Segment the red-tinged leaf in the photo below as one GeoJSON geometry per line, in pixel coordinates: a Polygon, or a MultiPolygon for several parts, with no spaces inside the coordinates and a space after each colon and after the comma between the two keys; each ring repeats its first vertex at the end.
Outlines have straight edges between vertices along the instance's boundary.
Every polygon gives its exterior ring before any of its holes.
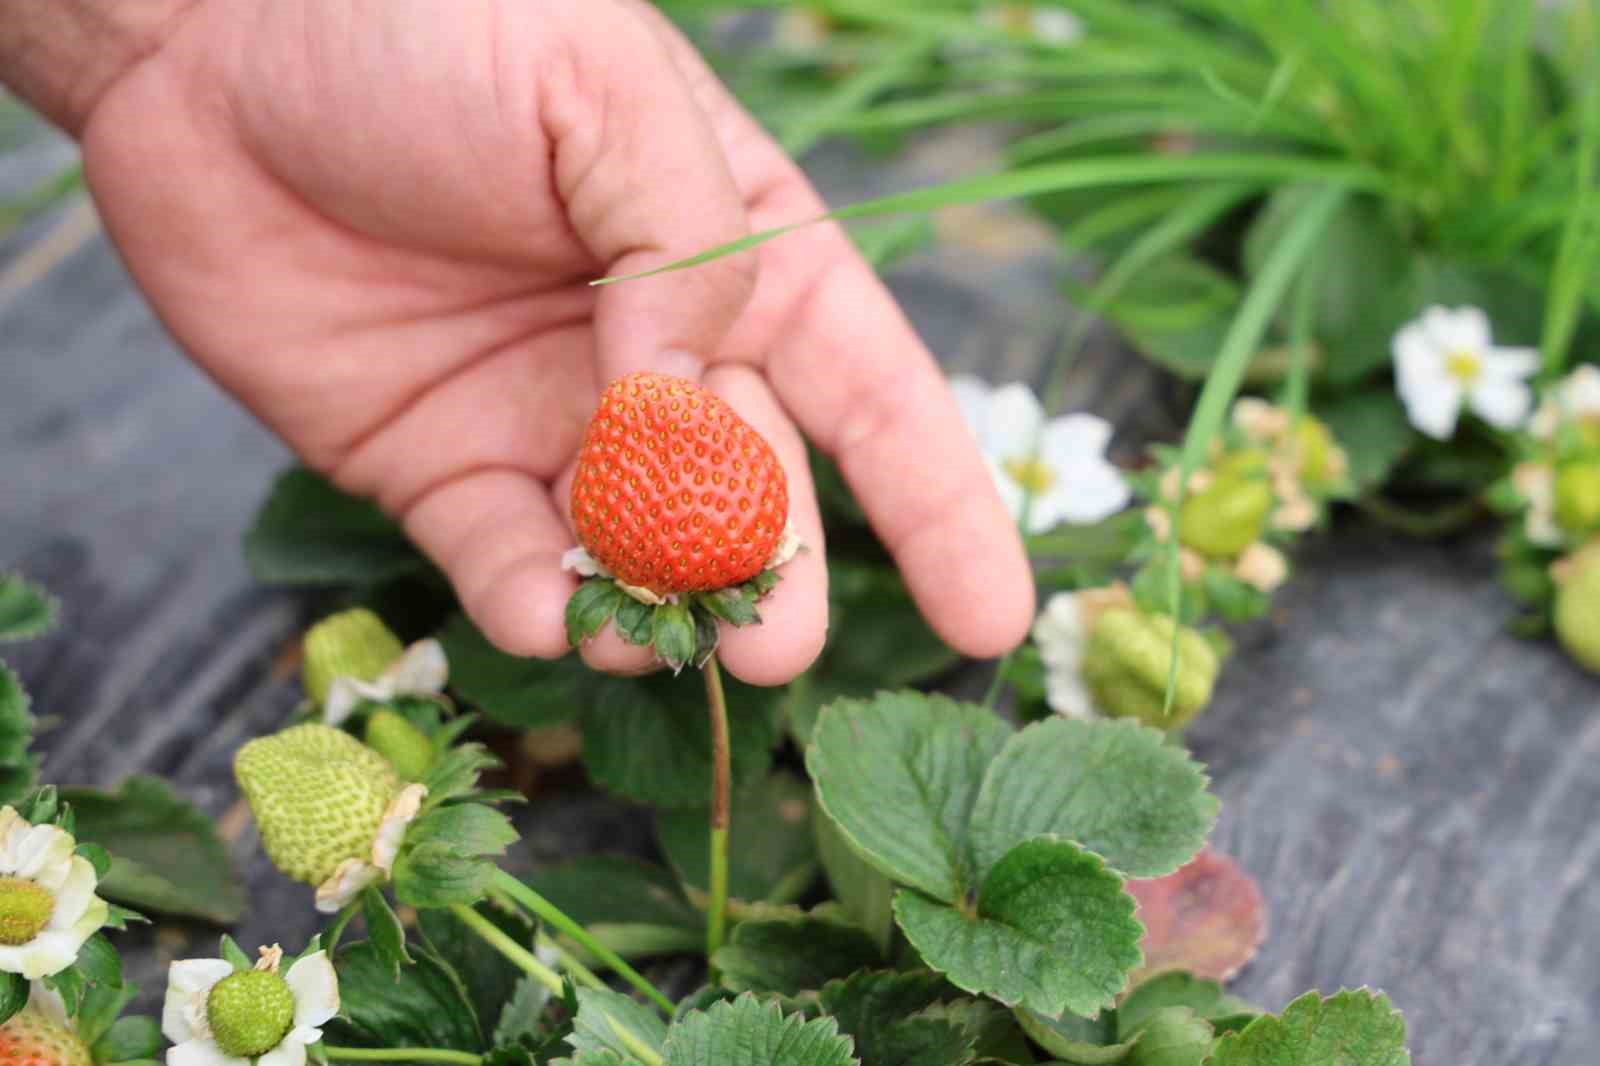
{"type": "Polygon", "coordinates": [[[1128,881],[1127,888],[1138,902],[1136,916],[1146,927],[1141,945],[1146,964],[1131,977],[1130,985],[1162,970],[1181,969],[1220,981],[1231,979],[1255,954],[1265,936],[1267,923],[1264,903],[1257,883],[1230,858],[1207,847],[1178,871],[1160,878],[1128,881]]]}

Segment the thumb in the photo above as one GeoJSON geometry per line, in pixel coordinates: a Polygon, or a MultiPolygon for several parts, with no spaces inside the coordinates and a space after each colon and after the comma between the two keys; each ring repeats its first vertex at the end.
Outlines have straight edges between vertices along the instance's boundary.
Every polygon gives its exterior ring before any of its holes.
{"type": "MultiPolygon", "coordinates": [[[[544,112],[554,143],[554,179],[576,233],[611,276],[642,272],[747,234],[745,206],[712,125],[656,31],[620,4],[585,1],[565,8],[583,11],[565,30],[571,65],[551,80],[544,112]]],[[[745,305],[754,286],[756,257],[749,253],[723,258],[699,268],[601,288],[594,314],[601,382],[638,370],[655,370],[695,379],[745,305]]]]}

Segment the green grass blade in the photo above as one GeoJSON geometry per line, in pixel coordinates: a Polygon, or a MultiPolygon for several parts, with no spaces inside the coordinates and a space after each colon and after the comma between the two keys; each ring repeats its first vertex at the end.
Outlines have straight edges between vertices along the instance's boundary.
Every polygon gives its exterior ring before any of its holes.
{"type": "Polygon", "coordinates": [[[805,226],[826,220],[843,221],[902,213],[929,212],[953,205],[1023,198],[1048,192],[1123,185],[1156,185],[1195,181],[1261,182],[1316,182],[1348,189],[1370,189],[1381,185],[1382,177],[1362,167],[1341,162],[1265,155],[1216,154],[1172,157],[1142,155],[1084,159],[962,179],[854,204],[814,218],[762,231],[651,270],[620,277],[609,277],[590,283],[600,285],[633,280],[695,266],[756,247],[805,226]]]}
{"type": "Polygon", "coordinates": [[[915,72],[937,52],[939,41],[935,38],[919,36],[893,50],[879,62],[850,76],[835,86],[819,105],[796,117],[785,125],[779,136],[782,147],[792,156],[798,157],[806,152],[841,119],[859,110],[915,72]]]}
{"type": "Polygon", "coordinates": [[[1574,191],[1570,213],[1565,225],[1551,280],[1546,305],[1541,342],[1543,379],[1550,382],[1564,372],[1568,350],[1581,313],[1585,286],[1595,267],[1596,252],[1600,250],[1600,228],[1595,225],[1591,213],[1595,198],[1596,155],[1600,148],[1600,79],[1588,84],[1583,97],[1574,191]]]}
{"type": "MultiPolygon", "coordinates": [[[[1190,474],[1198,469],[1223,426],[1227,414],[1269,324],[1294,277],[1313,253],[1314,247],[1348,193],[1343,187],[1328,187],[1321,190],[1289,226],[1253,281],[1222,343],[1216,363],[1208,375],[1186,433],[1180,459],[1179,498],[1172,512],[1168,585],[1173,617],[1180,617],[1182,583],[1178,553],[1182,499],[1190,474]]],[[[1175,631],[1165,709],[1169,714],[1175,691],[1179,650],[1175,631]]]]}

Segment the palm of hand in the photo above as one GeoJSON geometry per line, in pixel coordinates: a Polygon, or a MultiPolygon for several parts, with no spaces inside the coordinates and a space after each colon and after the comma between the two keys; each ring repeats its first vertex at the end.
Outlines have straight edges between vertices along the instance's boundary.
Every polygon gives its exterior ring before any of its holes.
{"type": "MultiPolygon", "coordinates": [[[[427,3],[200,2],[162,50],[121,79],[101,102],[83,136],[86,171],[113,238],[168,327],[197,361],[311,463],[349,490],[376,498],[450,575],[467,609],[494,640],[513,652],[553,656],[565,649],[560,616],[571,581],[554,563],[572,539],[562,512],[581,431],[605,381],[643,366],[703,377],[773,442],[791,477],[794,520],[808,542],[821,547],[821,529],[793,416],[827,447],[873,452],[859,462],[897,463],[906,422],[922,419],[936,371],[840,234],[826,228],[764,250],[757,283],[747,257],[660,279],[596,291],[591,278],[663,262],[757,227],[817,212],[810,189],[668,30],[628,3],[453,5],[447,22],[427,3]],[[815,363],[850,359],[832,317],[840,280],[872,289],[880,305],[851,331],[901,348],[900,357],[830,377],[815,363]],[[629,65],[654,55],[667,77],[629,77],[629,65]],[[681,93],[677,113],[656,98],[681,93]],[[912,406],[882,402],[886,390],[912,406]]],[[[816,654],[827,619],[821,551],[796,559],[771,625],[729,639],[723,654],[733,672],[763,683],[788,679],[816,654]]],[[[949,500],[907,500],[857,484],[936,626],[950,590],[919,587],[915,566],[965,529],[925,532],[949,500]]],[[[610,669],[643,669],[643,653],[611,638],[585,649],[592,662],[610,669]]],[[[1011,640],[1015,622],[986,637],[946,629],[946,636],[982,654],[1011,640]]],[[[954,493],[978,490],[976,456],[953,452],[954,493]]],[[[995,540],[994,516],[977,507],[981,535],[995,540]]],[[[1019,567],[1009,559],[999,577],[1016,583],[1019,567]]]]}

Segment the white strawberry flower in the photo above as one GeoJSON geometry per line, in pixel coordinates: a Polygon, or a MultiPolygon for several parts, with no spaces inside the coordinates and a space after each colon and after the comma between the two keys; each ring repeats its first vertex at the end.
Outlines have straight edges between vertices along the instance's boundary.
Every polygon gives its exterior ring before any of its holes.
{"type": "Polygon", "coordinates": [[[1020,523],[1026,513],[1027,534],[1043,533],[1063,523],[1092,524],[1115,514],[1127,506],[1131,493],[1122,473],[1104,456],[1112,435],[1112,426],[1098,416],[1082,413],[1047,420],[1039,401],[1025,385],[1014,384],[993,388],[975,377],[957,376],[949,384],[989,466],[1003,503],[1020,523]]]}
{"type": "Polygon", "coordinates": [[[1526,420],[1532,405],[1532,392],[1527,380],[1539,369],[1538,353],[1531,348],[1494,346],[1488,317],[1478,308],[1464,307],[1453,310],[1434,306],[1396,333],[1392,343],[1398,391],[1413,425],[1423,433],[1442,441],[1453,436],[1463,405],[1491,425],[1502,430],[1516,429],[1526,420]]]}
{"type": "Polygon", "coordinates": [[[83,944],[105,924],[109,909],[105,901],[96,896],[97,876],[92,862],[76,853],[75,837],[55,825],[32,825],[11,806],[0,807],[0,971],[19,974],[30,980],[53,975],[73,965],[83,944]]]}
{"type": "Polygon", "coordinates": [[[261,948],[261,959],[253,970],[240,970],[222,958],[178,960],[170,966],[162,1019],[162,1033],[175,1045],[166,1053],[169,1066],[304,1066],[307,1047],[323,1039],[320,1027],[338,1014],[340,1001],[337,977],[326,952],[320,950],[299,959],[280,975],[281,948],[261,948]]]}
{"type": "Polygon", "coordinates": [[[1529,425],[1533,437],[1547,441],[1553,439],[1561,426],[1569,422],[1600,422],[1600,368],[1586,363],[1575,370],[1549,391],[1529,425]]]}
{"type": "Polygon", "coordinates": [[[413,643],[373,681],[364,681],[354,677],[340,676],[333,679],[323,706],[323,720],[327,725],[338,726],[363,702],[383,703],[400,696],[435,697],[443,692],[448,680],[448,662],[440,641],[428,638],[413,643]]]}
{"type": "Polygon", "coordinates": [[[1082,677],[1082,662],[1089,629],[1079,594],[1063,591],[1051,597],[1033,626],[1032,636],[1046,670],[1046,703],[1057,713],[1070,718],[1089,720],[1099,717],[1089,690],[1082,677]]]}

